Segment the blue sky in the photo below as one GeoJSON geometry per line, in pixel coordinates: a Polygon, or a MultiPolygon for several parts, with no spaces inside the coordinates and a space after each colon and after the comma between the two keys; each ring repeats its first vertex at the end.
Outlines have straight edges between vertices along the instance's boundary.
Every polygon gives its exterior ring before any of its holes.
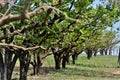
{"type": "Polygon", "coordinates": [[[95,6],[100,4],[104,6],[109,3],[108,0],[101,0],[103,1],[98,0],[94,0],[93,4],[94,6],[95,8],[95,6]]]}

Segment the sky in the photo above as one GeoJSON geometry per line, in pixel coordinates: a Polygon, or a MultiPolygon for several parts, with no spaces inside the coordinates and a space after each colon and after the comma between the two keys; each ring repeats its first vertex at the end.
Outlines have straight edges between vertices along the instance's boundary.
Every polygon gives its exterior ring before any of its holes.
{"type": "Polygon", "coordinates": [[[99,4],[104,5],[108,3],[108,0],[100,0],[102,1],[98,0],[94,0],[93,5],[98,5],[99,4]]]}

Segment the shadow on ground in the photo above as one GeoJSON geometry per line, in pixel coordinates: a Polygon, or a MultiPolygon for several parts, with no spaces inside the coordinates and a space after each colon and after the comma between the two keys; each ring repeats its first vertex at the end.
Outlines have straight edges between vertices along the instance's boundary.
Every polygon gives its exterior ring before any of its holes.
{"type": "Polygon", "coordinates": [[[97,71],[88,69],[84,69],[72,68],[68,68],[64,69],[56,70],[52,67],[43,67],[42,66],[40,75],[44,75],[51,74],[52,75],[53,73],[53,75],[57,73],[60,73],[61,75],[72,76],[76,75],[80,76],[89,77],[105,77],[113,78],[117,77],[115,78],[120,78],[120,75],[116,75],[108,72],[101,71],[97,71]]]}

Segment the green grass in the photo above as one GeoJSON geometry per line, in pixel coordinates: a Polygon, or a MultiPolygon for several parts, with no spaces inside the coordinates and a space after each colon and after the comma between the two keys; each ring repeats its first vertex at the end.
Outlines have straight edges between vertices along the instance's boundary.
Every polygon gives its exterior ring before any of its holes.
{"type": "MultiPolygon", "coordinates": [[[[66,69],[62,69],[62,67],[60,70],[56,70],[54,67],[55,63],[54,64],[54,59],[52,55],[47,57],[44,62],[43,66],[42,66],[40,75],[38,76],[30,76],[29,74],[33,73],[32,72],[32,68],[31,66],[28,74],[28,80],[120,80],[120,68],[118,68],[117,57],[118,56],[108,56],[110,55],[104,56],[99,56],[101,55],[94,57],[92,57],[91,60],[87,60],[86,55],[82,55],[84,54],[80,55],[79,54],[78,60],[77,58],[76,64],[72,64],[72,60],[70,58],[70,64],[67,64],[66,69]]],[[[18,74],[19,69],[20,68],[16,67],[14,72],[16,73],[13,76],[13,78],[19,78],[19,72],[18,74]],[[15,72],[16,71],[18,72],[15,72]]]]}
{"type": "MultiPolygon", "coordinates": [[[[43,73],[39,76],[43,78],[48,77],[55,80],[120,80],[120,72],[117,71],[120,71],[120,69],[116,67],[118,67],[117,61],[117,57],[115,56],[100,56],[92,57],[91,60],[87,60],[86,55],[80,55],[77,60],[76,63],[77,64],[71,64],[73,63],[68,64],[66,69],[55,70],[54,67],[54,63],[53,56],[51,56],[47,57],[43,65],[43,68],[42,68],[44,72],[41,72],[43,73]]],[[[70,58],[70,62],[72,62],[71,60],[70,58]]]]}

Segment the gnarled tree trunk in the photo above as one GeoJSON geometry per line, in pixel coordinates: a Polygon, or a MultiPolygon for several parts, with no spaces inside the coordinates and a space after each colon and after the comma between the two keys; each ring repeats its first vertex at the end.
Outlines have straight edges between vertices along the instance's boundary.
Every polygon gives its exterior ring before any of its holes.
{"type": "Polygon", "coordinates": [[[55,69],[60,69],[61,58],[61,54],[58,54],[54,53],[53,56],[54,54],[55,65],[55,69]]]}
{"type": "Polygon", "coordinates": [[[40,55],[38,54],[34,54],[34,62],[32,62],[33,68],[33,75],[38,75],[40,70],[40,68],[42,64],[40,59],[40,55]]]}
{"type": "Polygon", "coordinates": [[[27,80],[27,73],[29,68],[30,60],[30,56],[28,51],[21,51],[24,53],[20,55],[22,56],[19,57],[20,63],[20,80],[27,80]]]}
{"type": "Polygon", "coordinates": [[[55,65],[55,69],[60,69],[61,59],[61,54],[62,56],[61,52],[58,51],[60,50],[55,50],[55,48],[51,48],[52,51],[54,56],[55,65]]]}
{"type": "Polygon", "coordinates": [[[62,59],[62,68],[66,68],[66,63],[69,62],[69,55],[70,57],[69,53],[70,51],[69,47],[64,49],[63,48],[64,52],[62,59]]]}

